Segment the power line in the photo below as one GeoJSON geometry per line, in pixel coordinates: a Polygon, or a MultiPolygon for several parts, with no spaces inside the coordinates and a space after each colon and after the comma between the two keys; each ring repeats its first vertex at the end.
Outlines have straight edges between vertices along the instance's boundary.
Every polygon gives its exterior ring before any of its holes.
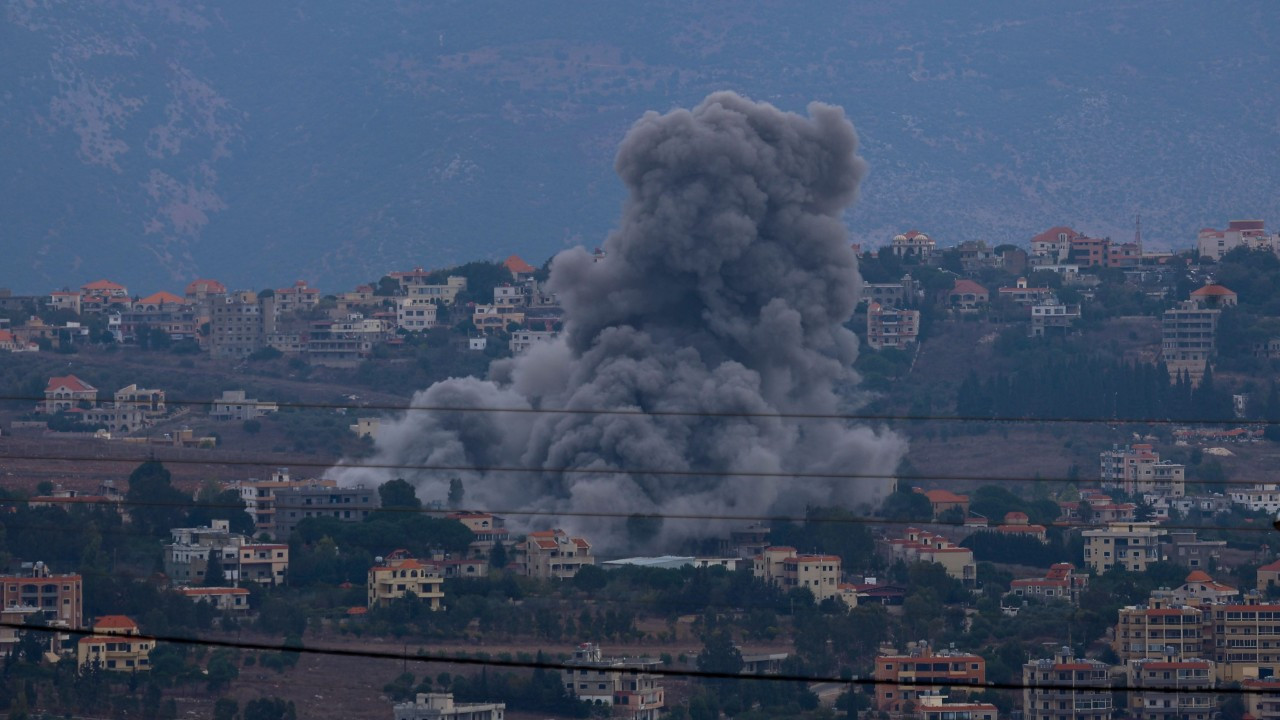
{"type": "MultiPolygon", "coordinates": [[[[1083,687],[1077,685],[1056,683],[1032,684],[988,681],[983,683],[941,683],[929,680],[861,678],[796,674],[759,675],[700,670],[682,670],[622,664],[597,669],[612,672],[710,680],[748,680],[774,682],[827,683],[843,685],[907,687],[949,687],[968,690],[1082,690],[1116,692],[1157,692],[1175,694],[1280,694],[1280,688],[1273,689],[1166,687],[1104,685],[1083,687]]],[[[511,660],[441,655],[423,655],[330,647],[287,646],[240,640],[224,640],[152,634],[129,636],[111,636],[97,635],[90,629],[78,629],[25,625],[20,623],[0,622],[0,627],[83,637],[102,637],[125,638],[220,648],[382,660],[411,661],[432,664],[448,664],[558,671],[579,670],[588,666],[565,662],[511,660]]]]}
{"type": "MultiPolygon", "coordinates": [[[[666,410],[614,408],[491,407],[368,403],[278,402],[258,401],[258,406],[273,406],[279,408],[340,410],[376,410],[390,412],[479,413],[500,413],[542,415],[570,415],[709,418],[860,421],[865,422],[978,422],[1001,423],[1145,425],[1213,425],[1265,426],[1280,425],[1280,420],[1201,418],[1186,419],[1125,417],[1009,416],[904,414],[884,413],[812,413],[687,410],[666,410]]],[[[166,405],[206,407],[223,401],[217,400],[166,400],[166,405]]],[[[42,396],[0,395],[0,401],[44,403],[47,399],[42,396]]]]}
{"type": "MultiPolygon", "coordinates": [[[[544,467],[450,464],[415,464],[360,462],[345,464],[318,461],[286,460],[290,467],[334,469],[409,470],[463,473],[580,474],[591,475],[627,475],[700,478],[789,479],[946,481],[1099,484],[1112,481],[1094,478],[1006,476],[946,474],[942,475],[902,475],[891,473],[813,472],[809,471],[693,470],[611,468],[599,469],[572,467],[544,467]]],[[[149,461],[173,464],[266,467],[278,466],[283,463],[274,460],[154,457],[153,450],[147,454],[130,457],[107,457],[91,455],[0,454],[0,461],[11,460],[121,463],[139,463],[149,461]]],[[[1190,482],[1206,485],[1241,485],[1245,483],[1228,480],[1203,479],[1190,482]]]]}
{"type": "MultiPolygon", "coordinates": [[[[794,523],[971,527],[962,521],[929,520],[848,515],[828,516],[817,514],[812,516],[778,515],[671,513],[649,513],[566,510],[494,509],[446,509],[395,507],[366,509],[371,513],[406,513],[433,516],[454,513],[477,513],[503,516],[608,518],[625,519],[640,517],[674,520],[739,522],[779,522],[794,523]]],[[[187,502],[173,502],[134,500],[88,500],[73,497],[69,498],[14,498],[0,501],[0,506],[36,503],[74,507],[96,506],[127,507],[159,507],[245,510],[245,505],[225,503],[211,503],[194,500],[187,502]]],[[[1160,523],[1157,527],[1176,530],[1273,532],[1271,525],[1248,526],[1227,526],[1160,523]]],[[[1048,527],[1075,529],[1107,529],[1116,524],[1133,524],[1141,521],[1126,521],[1095,523],[1074,522],[1054,523],[1048,527]]],[[[329,506],[302,506],[301,510],[322,511],[329,506]]],[[[315,519],[326,519],[318,514],[315,519]]],[[[274,511],[281,512],[278,504],[274,511]]],[[[0,525],[6,523],[0,518],[0,525]]]]}

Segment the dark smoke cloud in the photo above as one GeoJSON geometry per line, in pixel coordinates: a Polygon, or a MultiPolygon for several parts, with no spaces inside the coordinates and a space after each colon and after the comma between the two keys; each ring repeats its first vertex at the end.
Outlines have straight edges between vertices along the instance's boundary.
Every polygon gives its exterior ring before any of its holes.
{"type": "MultiPolygon", "coordinates": [[[[647,114],[634,125],[620,147],[615,168],[629,190],[619,228],[606,239],[602,263],[580,248],[559,253],[552,265],[550,284],[565,308],[565,334],[558,342],[540,345],[520,357],[494,363],[488,381],[471,378],[443,381],[417,394],[415,405],[519,408],[620,409],[722,413],[837,413],[849,410],[858,340],[844,325],[853,313],[861,282],[840,214],[854,201],[866,166],[857,155],[857,135],[840,108],[813,103],[807,118],[721,91],[690,110],[647,114]]],[[[879,503],[890,481],[703,478],[617,474],[616,469],[870,473],[892,473],[906,449],[898,435],[840,421],[763,418],[412,412],[379,431],[377,463],[583,468],[597,473],[464,474],[468,506],[657,514],[756,515],[803,512],[807,505],[832,503],[855,508],[879,503]]],[[[560,524],[620,550],[625,536],[621,520],[565,517],[560,524]]],[[[714,524],[667,521],[660,539],[670,541],[724,530],[714,524]]],[[[444,498],[450,473],[408,474],[424,498],[444,498]]],[[[343,480],[381,481],[371,470],[338,469],[343,480]]]]}

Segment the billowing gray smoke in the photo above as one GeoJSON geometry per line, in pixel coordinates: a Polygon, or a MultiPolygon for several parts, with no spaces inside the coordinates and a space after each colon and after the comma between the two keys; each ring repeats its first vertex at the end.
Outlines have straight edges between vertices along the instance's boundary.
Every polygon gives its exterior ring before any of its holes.
{"type": "MultiPolygon", "coordinates": [[[[734,478],[733,472],[892,473],[906,448],[899,436],[838,420],[733,417],[732,413],[847,413],[858,340],[844,325],[855,309],[861,282],[840,214],[853,202],[866,165],[856,156],[857,136],[840,108],[813,103],[806,118],[723,91],[710,96],[694,109],[647,114],[628,132],[615,165],[629,191],[619,228],[606,239],[601,263],[581,248],[562,252],[553,261],[550,284],[565,309],[565,334],[516,358],[493,363],[488,380],[470,378],[442,381],[415,396],[414,406],[669,411],[718,414],[714,416],[411,412],[380,431],[376,464],[548,468],[542,473],[338,470],[337,477],[374,482],[399,475],[413,481],[425,499],[444,499],[450,477],[463,477],[468,508],[724,516],[802,513],[808,505],[833,504],[856,508],[879,503],[891,481],[734,478]],[[616,470],[726,472],[724,477],[623,474],[616,470]]],[[[624,518],[573,516],[524,518],[513,514],[512,525],[561,526],[618,549],[626,535],[624,518]]],[[[667,520],[659,538],[662,543],[724,530],[724,523],[667,520]]]]}

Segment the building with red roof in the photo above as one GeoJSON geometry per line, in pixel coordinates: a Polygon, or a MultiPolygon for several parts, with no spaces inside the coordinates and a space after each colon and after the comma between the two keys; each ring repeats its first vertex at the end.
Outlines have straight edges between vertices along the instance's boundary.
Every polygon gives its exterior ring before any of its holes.
{"type": "Polygon", "coordinates": [[[841,571],[841,560],[837,555],[799,554],[795,548],[787,546],[766,547],[762,554],[753,558],[753,576],[787,591],[793,588],[808,588],[817,602],[843,595],[840,589],[841,571]]]}
{"type": "Polygon", "coordinates": [[[1280,239],[1275,235],[1267,234],[1264,220],[1232,220],[1224,231],[1206,227],[1199,231],[1197,239],[1197,250],[1201,258],[1209,258],[1217,261],[1230,251],[1240,247],[1244,247],[1255,250],[1268,250],[1275,252],[1280,243],[1280,239]]]}
{"type": "Polygon", "coordinates": [[[935,562],[944,566],[948,575],[971,587],[976,585],[976,564],[972,551],[968,548],[960,547],[944,536],[909,526],[905,532],[905,537],[888,540],[883,546],[886,550],[891,563],[899,559],[909,565],[916,562],[935,562]]]}
{"type": "Polygon", "coordinates": [[[583,566],[596,564],[596,558],[592,555],[590,542],[580,537],[571,537],[561,529],[529,533],[524,544],[526,560],[525,571],[528,576],[543,579],[569,579],[575,576],[583,566]]]}
{"type": "Polygon", "coordinates": [[[1216,663],[1201,657],[1181,660],[1138,659],[1128,664],[1129,687],[1143,689],[1128,692],[1129,717],[1135,720],[1168,720],[1171,709],[1176,708],[1175,716],[1180,720],[1192,720],[1199,715],[1204,720],[1220,716],[1218,712],[1219,694],[1212,691],[1216,685],[1216,663]],[[1205,692],[1189,692],[1201,689],[1205,692]]]}
{"type": "Polygon", "coordinates": [[[409,596],[428,604],[431,610],[436,611],[443,609],[443,589],[444,577],[434,568],[415,558],[408,557],[401,551],[386,558],[383,564],[369,568],[367,585],[369,607],[379,606],[384,607],[409,596]]]}
{"type": "Polygon", "coordinates": [[[187,305],[187,299],[166,291],[160,291],[134,301],[132,309],[147,312],[156,312],[176,309],[187,305]]]}
{"type": "Polygon", "coordinates": [[[1218,309],[1236,306],[1238,302],[1238,294],[1223,285],[1217,284],[1208,284],[1190,293],[1189,298],[1198,308],[1214,308],[1218,309]]]}
{"type": "Polygon", "coordinates": [[[930,502],[933,512],[933,518],[937,519],[942,513],[958,508],[964,517],[968,515],[970,504],[969,496],[955,493],[945,489],[935,489],[925,490],[916,486],[914,492],[924,495],[930,502]]]}
{"type": "Polygon", "coordinates": [[[1011,589],[1007,595],[1017,598],[1039,598],[1051,600],[1062,600],[1078,605],[1082,593],[1087,589],[1089,576],[1085,573],[1077,571],[1070,563],[1057,563],[1052,565],[1044,577],[1015,579],[1011,583],[1011,589]]]}
{"type": "Polygon", "coordinates": [[[1014,511],[1006,514],[1003,523],[990,530],[1008,536],[1026,536],[1041,542],[1047,542],[1047,529],[1042,525],[1029,523],[1029,518],[1025,513],[1014,511]]]}
{"type": "Polygon", "coordinates": [[[877,682],[874,703],[876,710],[892,713],[904,713],[924,696],[937,696],[944,688],[954,692],[967,692],[966,688],[986,683],[985,659],[978,655],[944,650],[939,652],[934,652],[927,642],[916,643],[909,643],[906,654],[882,654],[875,658],[873,676],[877,682]]]}
{"type": "Polygon", "coordinates": [[[45,397],[43,411],[47,413],[54,413],[76,409],[82,404],[87,404],[91,407],[96,406],[98,390],[74,375],[50,377],[44,393],[45,397]]]}
{"type": "Polygon", "coordinates": [[[936,250],[936,241],[924,233],[916,230],[911,229],[894,237],[891,242],[891,250],[895,256],[901,259],[908,258],[915,258],[920,263],[927,263],[936,250]]]}
{"type": "Polygon", "coordinates": [[[503,266],[510,272],[515,280],[522,280],[533,275],[537,271],[534,267],[516,255],[511,255],[503,262],[503,266]]]}
{"type": "Polygon", "coordinates": [[[1114,698],[1111,689],[1110,666],[1097,660],[1076,657],[1070,648],[1064,647],[1049,658],[1030,660],[1022,670],[1024,720],[1109,720],[1114,710],[1114,698]],[[1065,707],[1066,703],[1072,704],[1070,710],[1065,707]],[[1063,690],[1064,686],[1070,688],[1069,692],[1063,690]]]}
{"type": "Polygon", "coordinates": [[[947,297],[947,306],[963,313],[976,312],[989,303],[989,293],[986,288],[970,279],[962,278],[956,280],[947,297]]]}
{"type": "Polygon", "coordinates": [[[141,672],[150,670],[149,654],[155,647],[154,639],[140,635],[138,625],[131,618],[121,615],[109,615],[98,618],[92,625],[93,635],[81,638],[77,644],[77,666],[82,672],[93,669],[120,672],[141,672]]]}

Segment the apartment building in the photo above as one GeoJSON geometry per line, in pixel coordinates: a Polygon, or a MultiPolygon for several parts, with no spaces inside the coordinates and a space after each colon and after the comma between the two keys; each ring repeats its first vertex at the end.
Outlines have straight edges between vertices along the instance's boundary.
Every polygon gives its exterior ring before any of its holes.
{"type": "Polygon", "coordinates": [[[93,669],[117,672],[144,672],[151,669],[149,656],[155,645],[154,639],[142,636],[136,623],[130,618],[120,615],[111,615],[97,618],[92,626],[93,635],[81,638],[77,644],[77,666],[81,672],[93,669]]]}
{"type": "Polygon", "coordinates": [[[1029,333],[1031,337],[1059,336],[1068,334],[1073,326],[1082,316],[1080,305],[1063,303],[1055,297],[1049,297],[1031,306],[1031,322],[1029,333]]]}
{"type": "Polygon", "coordinates": [[[1026,687],[1023,691],[1023,711],[1025,720],[1109,720],[1115,707],[1110,689],[1109,666],[1096,660],[1075,658],[1071,650],[1064,647],[1051,658],[1034,660],[1023,665],[1022,682],[1026,687]]]}
{"type": "Polygon", "coordinates": [[[1247,488],[1239,488],[1231,490],[1228,495],[1231,503],[1235,505],[1241,505],[1254,512],[1265,512],[1273,516],[1280,513],[1280,483],[1268,482],[1254,484],[1247,488]]]}
{"type": "Polygon", "coordinates": [[[221,396],[214,400],[210,414],[212,419],[223,421],[241,421],[254,420],[279,410],[278,405],[274,402],[263,401],[247,398],[245,390],[229,390],[223,392],[221,396]]]}
{"type": "Polygon", "coordinates": [[[918,285],[909,273],[903,275],[899,282],[893,283],[863,283],[861,293],[861,301],[870,303],[877,303],[887,308],[901,308],[913,304],[917,297],[918,285]]]}
{"type": "Polygon", "coordinates": [[[870,347],[877,350],[887,347],[899,349],[906,349],[919,338],[920,312],[915,310],[905,310],[884,306],[872,301],[867,310],[867,342],[870,347]]]}
{"type": "Polygon", "coordinates": [[[1191,658],[1180,660],[1135,660],[1127,665],[1130,688],[1142,688],[1128,692],[1129,716],[1134,720],[1210,720],[1217,715],[1218,694],[1214,692],[1216,677],[1214,662],[1199,658],[1191,658]],[[1204,692],[1187,692],[1201,689],[1204,692]]]}
{"type": "Polygon", "coordinates": [[[1150,564],[1161,560],[1159,548],[1166,531],[1154,522],[1130,522],[1126,523],[1111,523],[1105,528],[1085,530],[1082,534],[1085,540],[1084,561],[1097,574],[1105,573],[1116,565],[1133,572],[1144,572],[1150,564]]]}
{"type": "Polygon", "coordinates": [[[1238,247],[1247,247],[1251,249],[1265,249],[1275,251],[1280,248],[1280,243],[1275,236],[1266,233],[1264,220],[1231,220],[1226,229],[1203,228],[1198,232],[1196,248],[1200,256],[1219,261],[1225,254],[1238,247]]]}
{"type": "Polygon", "coordinates": [[[1069,563],[1057,563],[1052,565],[1044,577],[1016,579],[1011,582],[1011,588],[1008,595],[1018,598],[1033,598],[1049,600],[1060,600],[1079,605],[1080,597],[1087,588],[1089,575],[1078,571],[1069,563]]]}
{"type": "Polygon", "coordinates": [[[1266,678],[1246,679],[1241,684],[1246,692],[1245,697],[1246,717],[1252,720],[1280,720],[1280,677],[1271,676],[1266,678]]]}
{"type": "Polygon", "coordinates": [[[905,537],[889,540],[886,544],[890,562],[901,560],[909,565],[915,562],[934,562],[942,565],[946,570],[948,575],[963,582],[968,588],[976,585],[976,563],[971,550],[957,545],[946,537],[916,528],[910,527],[906,529],[905,537]]]}
{"type": "Polygon", "coordinates": [[[455,703],[451,693],[418,693],[413,701],[394,704],[393,711],[395,720],[504,720],[505,703],[455,703]]]}
{"type": "Polygon", "coordinates": [[[1168,561],[1197,570],[1215,566],[1226,546],[1226,540],[1208,540],[1198,539],[1196,530],[1169,530],[1161,550],[1162,554],[1168,561]]]}
{"type": "Polygon", "coordinates": [[[1129,495],[1168,498],[1176,498],[1185,496],[1185,465],[1162,460],[1151,444],[1141,443],[1125,446],[1115,445],[1110,449],[1100,453],[1100,476],[1103,486],[1119,488],[1129,495]]]}
{"type": "Polygon", "coordinates": [[[367,586],[369,607],[384,607],[400,599],[411,596],[429,605],[431,610],[436,611],[443,609],[443,589],[444,577],[433,568],[419,560],[400,553],[393,553],[380,564],[369,568],[367,586]]]}
{"type": "Polygon", "coordinates": [[[510,535],[505,526],[505,518],[488,513],[467,511],[449,513],[446,518],[460,522],[473,533],[473,540],[469,546],[470,553],[474,555],[488,555],[495,545],[501,543],[506,546],[510,541],[510,535]]]}
{"type": "Polygon", "coordinates": [[[50,414],[74,409],[83,405],[93,408],[97,403],[97,389],[80,379],[74,375],[51,377],[48,382],[44,394],[43,411],[50,414]]]}
{"type": "Polygon", "coordinates": [[[570,537],[561,529],[529,533],[524,544],[526,574],[531,577],[543,579],[568,579],[574,577],[583,565],[595,565],[596,559],[591,553],[591,544],[582,537],[570,537]]]}
{"type": "Polygon", "coordinates": [[[237,547],[237,563],[235,567],[224,567],[224,575],[230,580],[237,582],[246,580],[263,584],[282,585],[286,582],[289,562],[289,548],[288,544],[270,543],[247,543],[237,547]]]}
{"type": "Polygon", "coordinates": [[[1217,323],[1221,310],[1200,308],[1195,303],[1188,301],[1164,312],[1162,322],[1162,335],[1161,358],[1175,381],[1183,372],[1189,376],[1193,384],[1198,384],[1214,352],[1217,323]]]}
{"type": "Polygon", "coordinates": [[[998,720],[998,711],[995,705],[988,703],[948,703],[945,697],[934,695],[926,695],[919,698],[916,704],[916,715],[923,720],[998,720]]]}
{"type": "Polygon", "coordinates": [[[292,488],[313,486],[324,487],[337,487],[337,482],[329,479],[293,479],[287,468],[277,468],[268,480],[251,479],[232,482],[228,488],[236,490],[246,506],[246,512],[255,519],[255,535],[263,533],[271,534],[275,532],[275,497],[277,492],[292,488]]]}
{"type": "Polygon", "coordinates": [[[239,291],[210,299],[210,324],[209,345],[211,357],[225,359],[243,359],[264,346],[267,329],[264,323],[264,313],[257,294],[251,291],[239,291]]]}
{"type": "Polygon", "coordinates": [[[833,555],[798,554],[795,548],[783,546],[767,548],[753,560],[753,575],[786,591],[796,588],[806,588],[811,591],[816,602],[838,596],[841,576],[841,558],[833,555]]]}
{"type": "Polygon", "coordinates": [[[510,324],[523,324],[526,316],[525,308],[516,306],[502,306],[487,304],[476,304],[473,309],[472,320],[477,330],[483,332],[504,331],[510,324]]]}
{"type": "Polygon", "coordinates": [[[926,641],[917,643],[909,643],[906,654],[887,653],[879,655],[875,661],[874,678],[883,684],[876,685],[874,707],[882,712],[897,713],[910,712],[925,696],[938,696],[944,689],[966,692],[965,687],[986,683],[985,659],[977,655],[947,651],[934,652],[926,641]]]}
{"type": "MultiPolygon", "coordinates": [[[[459,293],[467,289],[467,278],[460,276],[448,276],[444,285],[426,283],[426,277],[431,274],[419,274],[419,269],[413,273],[401,274],[399,278],[403,292],[407,297],[426,299],[447,306],[454,304],[459,293]]],[[[391,273],[393,278],[397,278],[397,273],[391,273]]]]}
{"type": "Polygon", "coordinates": [[[1153,600],[1150,605],[1123,607],[1118,612],[1118,619],[1114,635],[1113,648],[1121,660],[1179,660],[1202,657],[1207,654],[1208,646],[1204,628],[1204,613],[1200,609],[1183,605],[1173,605],[1153,600]]]}
{"type": "Polygon", "coordinates": [[[147,334],[157,330],[163,332],[171,341],[194,340],[198,338],[199,317],[194,309],[183,304],[175,305],[153,298],[148,298],[153,304],[144,305],[141,301],[131,309],[120,311],[115,317],[119,319],[111,324],[111,328],[116,341],[122,344],[142,344],[150,342],[147,334]]]}
{"type": "Polygon", "coordinates": [[[286,579],[289,559],[288,546],[283,544],[255,543],[246,536],[230,532],[228,520],[212,520],[211,526],[171,529],[173,542],[165,546],[164,570],[171,582],[180,585],[203,585],[210,573],[219,573],[225,580],[235,582],[246,580],[267,584],[281,585],[286,579]]]}
{"type": "Polygon", "coordinates": [[[352,487],[342,488],[316,482],[309,482],[276,489],[273,495],[274,505],[272,538],[279,542],[287,541],[300,522],[307,518],[329,518],[344,522],[362,522],[380,507],[380,497],[376,489],[368,488],[361,484],[352,487]]]}
{"type": "Polygon", "coordinates": [[[1013,287],[1002,287],[998,289],[998,298],[1025,308],[1029,308],[1048,299],[1053,296],[1053,289],[1049,287],[1030,287],[1027,278],[1019,277],[1013,287]]]}
{"type": "Polygon", "coordinates": [[[1211,659],[1216,663],[1220,682],[1234,682],[1277,675],[1280,671],[1280,604],[1223,604],[1208,607],[1210,617],[1206,623],[1212,649],[1211,659]]]}
{"type": "Polygon", "coordinates": [[[576,648],[572,659],[566,662],[567,667],[560,672],[567,693],[582,701],[612,707],[612,717],[624,717],[633,720],[658,720],[665,704],[665,694],[657,676],[645,671],[661,664],[660,660],[645,657],[637,658],[605,658],[599,646],[592,643],[583,643],[576,648]]]}
{"type": "Polygon", "coordinates": [[[233,587],[183,587],[178,589],[179,593],[195,602],[201,602],[210,604],[220,611],[228,612],[245,613],[249,612],[249,590],[245,588],[233,587]]]}
{"type": "Polygon", "coordinates": [[[33,608],[42,613],[47,623],[78,629],[84,626],[83,581],[82,575],[53,573],[43,562],[34,562],[24,573],[9,575],[0,575],[0,601],[5,609],[22,608],[33,608]]]}
{"type": "Polygon", "coordinates": [[[535,345],[550,342],[559,336],[559,331],[543,330],[539,331],[529,330],[519,330],[512,333],[509,342],[509,349],[514,354],[520,354],[526,352],[535,345]]]}
{"type": "Polygon", "coordinates": [[[409,332],[419,332],[438,327],[438,309],[437,300],[424,297],[407,297],[398,299],[396,307],[397,328],[409,332]]]}

